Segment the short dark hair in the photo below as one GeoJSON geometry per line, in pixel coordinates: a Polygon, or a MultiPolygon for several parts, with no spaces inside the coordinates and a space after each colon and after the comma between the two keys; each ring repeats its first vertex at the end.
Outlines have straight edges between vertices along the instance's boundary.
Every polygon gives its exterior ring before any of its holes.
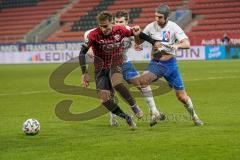
{"type": "Polygon", "coordinates": [[[101,12],[97,15],[97,21],[100,22],[98,21],[103,21],[107,20],[112,21],[113,20],[113,16],[111,12],[105,11],[101,12]]]}
{"type": "Polygon", "coordinates": [[[170,12],[170,8],[167,4],[163,4],[159,6],[155,9],[155,13],[156,12],[160,14],[163,14],[164,16],[165,21],[169,16],[170,12]]]}
{"type": "Polygon", "coordinates": [[[126,19],[124,20],[129,20],[129,13],[125,10],[119,10],[121,11],[117,11],[115,14],[115,18],[119,18],[123,17],[126,19]]]}

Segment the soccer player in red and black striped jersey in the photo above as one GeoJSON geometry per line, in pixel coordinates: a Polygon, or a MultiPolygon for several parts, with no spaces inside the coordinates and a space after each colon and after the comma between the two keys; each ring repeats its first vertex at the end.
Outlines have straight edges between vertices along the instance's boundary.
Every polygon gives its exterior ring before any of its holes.
{"type": "Polygon", "coordinates": [[[102,104],[110,111],[120,117],[126,119],[126,121],[131,128],[135,128],[135,124],[130,116],[124,113],[120,108],[114,101],[114,89],[119,92],[124,99],[128,102],[137,117],[141,117],[142,114],[136,103],[134,99],[130,94],[127,88],[123,84],[123,79],[122,75],[121,66],[123,64],[124,56],[123,51],[124,53],[124,38],[127,37],[133,36],[133,30],[128,29],[123,26],[113,26],[113,17],[111,13],[107,12],[101,12],[97,18],[99,26],[95,29],[90,32],[81,49],[79,57],[79,61],[81,66],[82,72],[82,83],[84,87],[88,86],[90,78],[87,72],[85,55],[91,46],[93,51],[94,56],[95,76],[96,87],[100,98],[102,100],[102,104]]]}

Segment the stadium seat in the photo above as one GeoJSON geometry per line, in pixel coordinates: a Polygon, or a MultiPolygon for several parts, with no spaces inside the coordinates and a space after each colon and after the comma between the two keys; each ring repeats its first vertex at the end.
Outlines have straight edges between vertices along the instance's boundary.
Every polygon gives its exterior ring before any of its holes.
{"type": "MultiPolygon", "coordinates": [[[[50,37],[46,40],[51,42],[56,40],[61,42],[64,41],[79,41],[83,40],[83,31],[81,31],[84,27],[88,26],[86,20],[81,20],[80,21],[81,17],[88,16],[87,18],[91,19],[89,21],[92,19],[96,20],[95,19],[96,15],[94,16],[93,17],[90,13],[90,11],[94,11],[95,8],[93,7],[97,7],[100,3],[106,4],[98,0],[91,0],[91,3],[89,3],[89,0],[81,0],[76,3],[70,8],[63,13],[61,15],[61,21],[64,25],[56,32],[50,36],[50,37]],[[75,34],[77,37],[77,35],[80,37],[75,38],[75,34]],[[77,34],[79,33],[80,35],[77,34]]],[[[99,7],[96,9],[100,9],[100,7],[99,7]]]]}
{"type": "Polygon", "coordinates": [[[6,0],[8,1],[3,1],[2,5],[3,4],[9,4],[5,7],[3,6],[1,11],[0,14],[0,37],[1,43],[15,43],[23,39],[24,35],[28,33],[32,29],[43,20],[54,14],[60,9],[64,7],[64,5],[68,3],[68,0],[60,0],[56,1],[50,0],[46,0],[42,1],[38,0],[6,0]]]}
{"type": "Polygon", "coordinates": [[[1,9],[13,8],[20,7],[24,7],[38,5],[36,4],[40,1],[38,0],[3,0],[1,3],[1,9]]]}
{"type": "Polygon", "coordinates": [[[125,0],[102,0],[104,1],[96,0],[92,0],[90,4],[88,0],[81,0],[68,10],[61,15],[61,20],[64,24],[61,29],[49,37],[47,41],[53,41],[57,40],[62,41],[76,41],[83,40],[83,35],[86,30],[93,28],[97,26],[96,19],[96,15],[101,11],[106,10],[114,13],[118,10],[124,9],[129,11],[130,15],[130,25],[137,24],[143,27],[148,23],[154,20],[154,8],[158,6],[161,3],[167,3],[171,8],[171,10],[175,10],[177,6],[181,6],[183,4],[183,0],[125,0]]]}
{"type": "Polygon", "coordinates": [[[203,17],[196,21],[197,25],[192,27],[191,34],[190,34],[193,39],[199,39],[199,37],[204,37],[209,39],[212,35],[216,35],[213,37],[221,39],[225,33],[229,34],[234,37],[238,36],[239,38],[240,36],[239,32],[240,28],[240,1],[238,0],[200,0],[202,1],[196,0],[191,0],[188,6],[193,11],[191,12],[195,15],[201,15],[199,16],[203,17]]]}

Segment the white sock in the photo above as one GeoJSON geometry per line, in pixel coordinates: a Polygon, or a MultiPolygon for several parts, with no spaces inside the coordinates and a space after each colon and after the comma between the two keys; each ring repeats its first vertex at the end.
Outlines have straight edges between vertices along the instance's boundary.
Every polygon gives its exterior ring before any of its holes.
{"type": "Polygon", "coordinates": [[[113,119],[117,117],[117,115],[116,115],[111,112],[110,113],[110,117],[113,119]]]}
{"type": "Polygon", "coordinates": [[[143,88],[141,88],[141,90],[146,102],[147,103],[149,108],[152,113],[158,112],[158,108],[157,110],[156,106],[153,96],[152,91],[150,86],[148,85],[147,87],[143,88]]]}
{"type": "Polygon", "coordinates": [[[197,115],[193,107],[193,104],[190,97],[188,97],[187,101],[185,105],[185,106],[191,117],[197,117],[197,115]]]}
{"type": "Polygon", "coordinates": [[[135,104],[130,107],[134,108],[132,107],[139,107],[137,106],[139,105],[135,104]]]}

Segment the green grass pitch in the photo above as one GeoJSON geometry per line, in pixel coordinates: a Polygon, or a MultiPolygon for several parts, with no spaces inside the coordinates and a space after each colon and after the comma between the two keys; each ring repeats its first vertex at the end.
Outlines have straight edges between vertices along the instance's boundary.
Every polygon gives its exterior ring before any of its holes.
{"type": "MultiPolygon", "coordinates": [[[[71,95],[66,95],[55,92],[49,86],[48,80],[50,75],[60,64],[18,65],[0,65],[0,160],[26,160],[30,159],[53,160],[79,159],[84,160],[100,159],[109,160],[131,159],[162,160],[181,160],[185,159],[198,160],[236,160],[240,159],[240,67],[240,60],[229,60],[227,61],[180,61],[179,65],[185,84],[188,93],[192,99],[199,117],[205,122],[204,126],[198,127],[193,126],[193,123],[187,118],[187,114],[183,106],[177,100],[173,91],[164,95],[155,97],[156,104],[159,106],[160,110],[166,113],[168,117],[167,121],[158,123],[160,124],[150,129],[148,119],[141,121],[135,120],[139,128],[135,131],[131,131],[124,121],[120,120],[120,126],[116,128],[109,126],[109,118],[107,114],[103,116],[89,121],[64,121],[58,118],[55,114],[55,105],[60,101],[66,99],[71,99],[74,101],[71,110],[74,114],[86,111],[99,104],[99,100],[91,98],[71,95]],[[41,129],[39,134],[35,136],[26,136],[22,131],[22,123],[29,118],[36,118],[41,123],[41,129]]],[[[75,69],[66,80],[66,83],[80,85],[80,69],[75,69]]],[[[148,110],[146,104],[142,98],[137,98],[138,103],[147,116],[148,110]]],[[[131,114],[129,107],[125,103],[121,102],[120,103],[124,110],[131,114]]]]}

